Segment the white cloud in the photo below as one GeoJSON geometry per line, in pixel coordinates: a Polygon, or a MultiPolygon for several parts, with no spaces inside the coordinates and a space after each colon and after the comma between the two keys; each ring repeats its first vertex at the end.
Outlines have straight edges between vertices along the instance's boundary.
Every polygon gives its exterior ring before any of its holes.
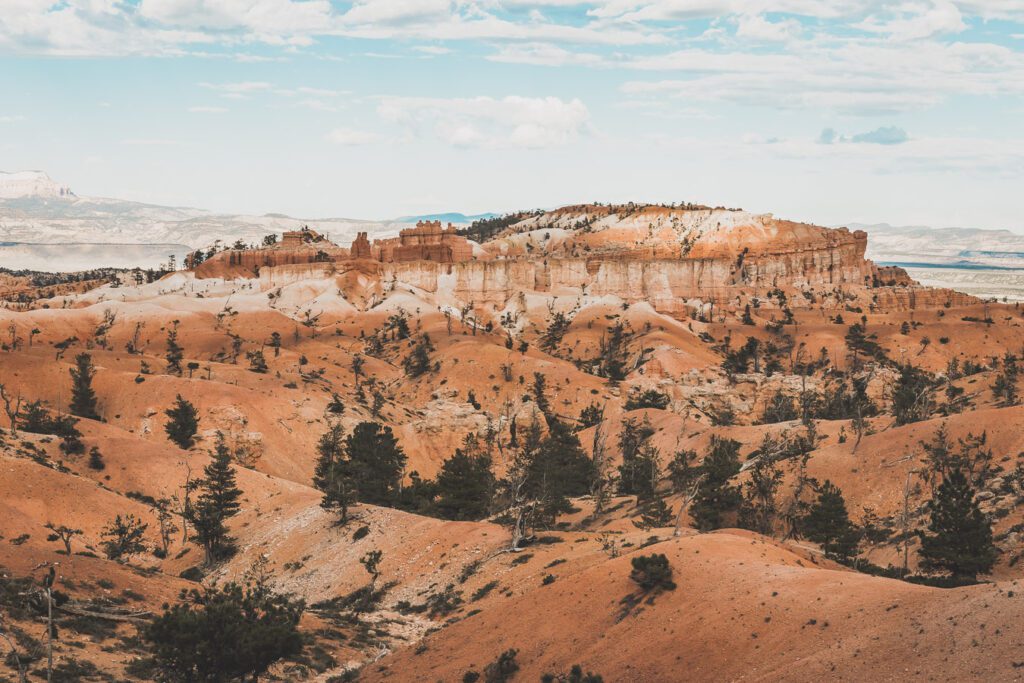
{"type": "Polygon", "coordinates": [[[201,105],[199,106],[193,106],[188,108],[189,113],[205,113],[214,114],[225,113],[229,111],[227,108],[215,106],[207,106],[201,105]]]}
{"type": "Polygon", "coordinates": [[[492,61],[510,63],[549,66],[582,65],[596,66],[608,62],[598,54],[573,51],[554,45],[543,43],[528,43],[526,44],[511,44],[503,46],[495,53],[486,58],[492,61]]]}
{"type": "Polygon", "coordinates": [[[329,30],[333,20],[333,10],[328,0],[143,0],[138,7],[138,14],[141,18],[159,23],[165,26],[198,30],[223,31],[243,29],[252,33],[255,38],[269,43],[309,42],[308,35],[329,30]]]}
{"type": "Polygon", "coordinates": [[[199,83],[200,87],[217,91],[225,94],[236,95],[245,95],[256,92],[265,91],[271,88],[271,84],[266,82],[258,81],[243,81],[245,82],[217,83],[203,82],[199,83]]]}
{"type": "Polygon", "coordinates": [[[898,5],[894,10],[888,10],[889,17],[872,15],[853,26],[862,30],[883,34],[897,40],[911,40],[929,37],[937,34],[961,32],[967,28],[960,11],[956,5],[948,0],[932,0],[924,2],[898,5]]]}
{"type": "Polygon", "coordinates": [[[486,56],[488,60],[546,67],[563,67],[569,65],[598,66],[608,62],[605,58],[592,52],[581,52],[570,50],[548,43],[505,44],[495,53],[486,56]]]}
{"type": "Polygon", "coordinates": [[[567,144],[587,130],[589,118],[587,107],[578,99],[566,101],[555,97],[530,97],[508,96],[500,99],[484,97],[444,99],[385,97],[377,108],[382,119],[405,126],[416,136],[430,135],[452,146],[497,148],[504,147],[537,148],[567,144]]]}
{"type": "Polygon", "coordinates": [[[800,35],[802,28],[798,21],[791,19],[775,22],[770,21],[761,15],[741,15],[738,19],[736,33],[737,37],[763,41],[787,41],[800,35]]]}
{"type": "Polygon", "coordinates": [[[405,25],[430,20],[446,20],[450,16],[452,3],[448,0],[356,0],[350,10],[343,15],[342,21],[354,25],[363,24],[405,25]]]}
{"type": "Polygon", "coordinates": [[[383,136],[369,131],[358,130],[350,128],[336,128],[328,133],[327,138],[330,142],[340,145],[349,146],[356,146],[372,144],[380,142],[384,140],[383,136]]]}
{"type": "Polygon", "coordinates": [[[21,115],[0,115],[0,124],[6,124],[24,121],[25,117],[21,115]]]}
{"type": "Polygon", "coordinates": [[[680,76],[652,81],[628,81],[622,86],[625,93],[638,96],[663,96],[684,98],[690,101],[721,101],[780,108],[804,108],[853,113],[885,113],[930,107],[955,96],[1012,96],[1024,87],[1024,54],[1001,46],[981,43],[955,43],[856,40],[839,42],[797,41],[785,54],[770,54],[689,49],[662,55],[629,60],[622,64],[630,69],[676,71],[680,76]]]}

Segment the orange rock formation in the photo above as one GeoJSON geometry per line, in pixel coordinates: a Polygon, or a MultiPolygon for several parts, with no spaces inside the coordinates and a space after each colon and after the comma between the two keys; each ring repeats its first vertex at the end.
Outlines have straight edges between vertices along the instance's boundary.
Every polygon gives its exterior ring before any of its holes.
{"type": "Polygon", "coordinates": [[[457,234],[455,229],[450,223],[447,229],[442,229],[440,221],[418,221],[415,228],[402,230],[397,238],[374,241],[374,250],[379,260],[386,262],[406,262],[423,260],[444,263],[456,263],[470,260],[472,256],[472,248],[466,238],[457,234]]]}

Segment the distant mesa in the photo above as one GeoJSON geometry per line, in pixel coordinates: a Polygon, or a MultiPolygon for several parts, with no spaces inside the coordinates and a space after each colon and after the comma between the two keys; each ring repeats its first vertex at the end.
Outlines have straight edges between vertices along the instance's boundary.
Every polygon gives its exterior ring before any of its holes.
{"type": "MultiPolygon", "coordinates": [[[[453,225],[443,228],[440,221],[421,221],[417,222],[415,227],[401,230],[398,237],[369,241],[367,232],[359,232],[345,256],[354,259],[370,259],[388,263],[394,262],[431,261],[442,263],[455,263],[472,259],[472,248],[468,240],[457,232],[453,225]]],[[[273,248],[282,250],[303,248],[310,245],[330,245],[326,237],[304,226],[300,231],[288,231],[284,233],[278,246],[273,248]]],[[[330,255],[326,250],[319,253],[330,255]]],[[[335,255],[340,252],[334,248],[335,255]]]]}
{"type": "Polygon", "coordinates": [[[444,229],[440,221],[419,221],[414,227],[401,230],[398,237],[373,240],[371,244],[367,232],[359,232],[349,248],[337,246],[325,236],[307,227],[293,231],[285,231],[280,241],[258,249],[229,249],[218,253],[206,254],[199,249],[186,258],[185,266],[196,271],[198,277],[232,277],[257,275],[261,268],[277,266],[316,263],[333,263],[352,260],[368,260],[384,263],[427,261],[445,264],[452,264],[471,260],[473,256],[472,244],[450,224],[444,229]]]}
{"type": "Polygon", "coordinates": [[[469,215],[458,212],[446,212],[444,213],[404,216],[393,220],[397,223],[417,223],[423,221],[437,221],[459,225],[467,225],[475,221],[498,218],[501,214],[493,213],[485,213],[469,215]]]}
{"type": "Polygon", "coordinates": [[[68,186],[58,184],[54,181],[43,171],[31,170],[30,171],[0,172],[0,199],[41,198],[74,198],[74,194],[68,186]]]}
{"type": "MultiPolygon", "coordinates": [[[[691,298],[722,303],[755,291],[769,291],[781,286],[814,287],[914,288],[916,284],[901,267],[879,266],[865,258],[867,234],[861,230],[833,229],[732,209],[694,205],[595,205],[566,206],[549,212],[524,212],[476,223],[463,230],[437,220],[421,220],[393,237],[371,240],[369,231],[359,231],[349,245],[341,246],[312,228],[288,231],[279,239],[269,235],[261,248],[240,244],[235,248],[193,252],[186,264],[200,278],[257,278],[268,288],[303,279],[360,273],[365,286],[374,287],[386,282],[407,284],[425,292],[439,291],[442,276],[450,278],[454,298],[502,307],[516,291],[558,292],[592,296],[615,296],[627,302],[648,302],[657,312],[685,316],[691,298]]],[[[906,291],[890,294],[901,301],[893,306],[910,305],[906,291]]],[[[948,293],[932,293],[942,303],[956,296],[948,293]]],[[[922,293],[913,305],[924,305],[922,293]]]]}

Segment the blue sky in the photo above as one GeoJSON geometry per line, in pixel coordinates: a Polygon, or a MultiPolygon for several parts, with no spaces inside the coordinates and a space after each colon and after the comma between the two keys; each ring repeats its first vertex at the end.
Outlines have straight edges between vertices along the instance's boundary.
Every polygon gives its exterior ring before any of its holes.
{"type": "Polygon", "coordinates": [[[782,0],[453,0],[3,0],[0,16],[0,170],[42,169],[79,193],[239,212],[283,212],[295,215],[381,218],[446,210],[501,211],[587,201],[691,201],[744,208],[828,224],[859,221],[1024,229],[1020,191],[1024,175],[1024,0],[902,2],[782,0]]]}

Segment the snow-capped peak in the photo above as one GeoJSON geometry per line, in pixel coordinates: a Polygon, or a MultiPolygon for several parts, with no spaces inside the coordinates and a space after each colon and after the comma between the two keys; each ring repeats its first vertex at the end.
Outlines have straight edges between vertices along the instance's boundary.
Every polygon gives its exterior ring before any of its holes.
{"type": "Polygon", "coordinates": [[[10,199],[32,197],[43,197],[47,198],[68,197],[74,196],[69,187],[56,183],[43,171],[28,170],[30,171],[4,172],[0,171],[0,199],[10,199]]]}

